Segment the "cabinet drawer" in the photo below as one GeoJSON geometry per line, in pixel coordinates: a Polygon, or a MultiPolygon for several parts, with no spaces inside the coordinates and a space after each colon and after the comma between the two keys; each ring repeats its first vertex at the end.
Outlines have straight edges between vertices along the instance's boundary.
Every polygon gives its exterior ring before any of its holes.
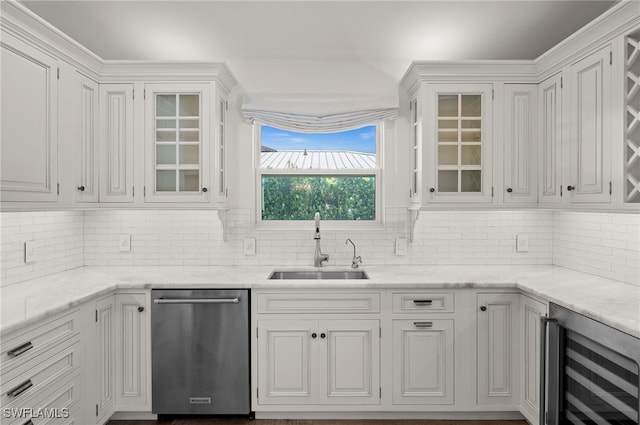
{"type": "Polygon", "coordinates": [[[0,375],[4,376],[8,371],[36,357],[52,347],[70,338],[79,333],[79,321],[80,311],[75,311],[43,324],[39,324],[23,330],[10,334],[7,338],[3,338],[0,359],[0,375]]]}
{"type": "Polygon", "coordinates": [[[28,405],[33,398],[39,395],[43,391],[71,374],[79,368],[80,343],[74,339],[51,350],[27,362],[3,375],[1,384],[0,405],[7,407],[37,407],[28,405]]]}
{"type": "Polygon", "coordinates": [[[365,313],[378,313],[380,310],[380,293],[301,293],[297,294],[289,293],[263,293],[258,295],[258,313],[262,314],[269,313],[365,313]]]}
{"type": "Polygon", "coordinates": [[[393,313],[414,313],[422,311],[433,313],[450,313],[454,312],[454,293],[422,292],[420,293],[394,293],[392,297],[393,313]]]}
{"type": "Polygon", "coordinates": [[[21,407],[34,410],[20,410],[20,407],[10,408],[8,412],[11,417],[8,424],[13,425],[21,425],[27,423],[30,418],[33,425],[71,424],[78,419],[81,412],[81,378],[80,374],[76,374],[73,378],[65,380],[65,382],[59,385],[53,385],[41,390],[21,403],[21,407]]]}

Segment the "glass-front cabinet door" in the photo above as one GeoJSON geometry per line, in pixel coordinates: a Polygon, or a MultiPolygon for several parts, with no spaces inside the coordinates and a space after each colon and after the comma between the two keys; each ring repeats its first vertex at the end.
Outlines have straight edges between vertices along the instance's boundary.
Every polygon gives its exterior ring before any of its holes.
{"type": "Polygon", "coordinates": [[[209,202],[209,150],[210,144],[209,118],[210,103],[209,84],[182,84],[178,85],[148,84],[145,88],[147,125],[145,202],[209,202]]]}
{"type": "Polygon", "coordinates": [[[424,163],[430,165],[426,175],[426,190],[425,199],[429,202],[444,202],[448,203],[467,202],[492,202],[491,180],[491,160],[492,84],[429,84],[427,88],[427,102],[424,163]]]}

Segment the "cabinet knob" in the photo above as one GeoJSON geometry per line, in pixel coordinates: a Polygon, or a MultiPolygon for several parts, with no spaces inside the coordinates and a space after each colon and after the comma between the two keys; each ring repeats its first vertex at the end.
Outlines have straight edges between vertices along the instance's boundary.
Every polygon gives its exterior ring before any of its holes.
{"type": "Polygon", "coordinates": [[[77,186],[77,190],[82,192],[85,191],[85,186],[83,185],[78,187],[77,186]]]}
{"type": "Polygon", "coordinates": [[[435,192],[435,188],[431,187],[429,190],[429,192],[434,193],[435,192]]]}
{"type": "Polygon", "coordinates": [[[208,190],[206,187],[203,187],[202,190],[202,192],[206,193],[208,190]]]}
{"type": "Polygon", "coordinates": [[[512,188],[507,188],[506,190],[508,193],[512,193],[513,191],[513,189],[512,188]]]}
{"type": "Polygon", "coordinates": [[[327,336],[326,335],[325,333],[321,333],[320,337],[323,339],[327,336]]]}
{"type": "Polygon", "coordinates": [[[143,306],[139,306],[138,309],[139,312],[143,312],[144,311],[144,307],[143,306]]]}
{"type": "Polygon", "coordinates": [[[567,185],[567,190],[570,191],[571,191],[575,190],[575,186],[573,186],[569,185],[568,187],[567,185]]]}
{"type": "Polygon", "coordinates": [[[317,332],[316,334],[315,332],[311,334],[311,336],[313,339],[317,338],[317,332]]]}
{"type": "Polygon", "coordinates": [[[482,306],[481,305],[480,310],[484,312],[485,310],[486,312],[487,308],[486,306],[482,306]]]}

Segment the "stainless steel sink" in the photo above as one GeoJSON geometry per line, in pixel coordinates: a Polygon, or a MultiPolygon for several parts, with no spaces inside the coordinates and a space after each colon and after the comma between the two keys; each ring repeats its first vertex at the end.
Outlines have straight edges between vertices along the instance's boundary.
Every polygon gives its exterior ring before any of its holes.
{"type": "Polygon", "coordinates": [[[271,280],[277,279],[288,280],[336,280],[361,279],[369,279],[369,277],[365,271],[361,270],[338,271],[322,270],[310,270],[308,271],[275,271],[267,278],[271,280]]]}

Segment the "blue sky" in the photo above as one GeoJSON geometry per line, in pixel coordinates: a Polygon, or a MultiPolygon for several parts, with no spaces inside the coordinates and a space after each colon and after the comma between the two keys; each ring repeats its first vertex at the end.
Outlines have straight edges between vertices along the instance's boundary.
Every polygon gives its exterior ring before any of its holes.
{"type": "Polygon", "coordinates": [[[267,126],[262,126],[261,135],[261,141],[263,146],[278,150],[319,150],[350,151],[368,153],[375,153],[376,143],[376,126],[371,126],[363,127],[358,129],[335,133],[301,133],[279,129],[267,126]]]}

